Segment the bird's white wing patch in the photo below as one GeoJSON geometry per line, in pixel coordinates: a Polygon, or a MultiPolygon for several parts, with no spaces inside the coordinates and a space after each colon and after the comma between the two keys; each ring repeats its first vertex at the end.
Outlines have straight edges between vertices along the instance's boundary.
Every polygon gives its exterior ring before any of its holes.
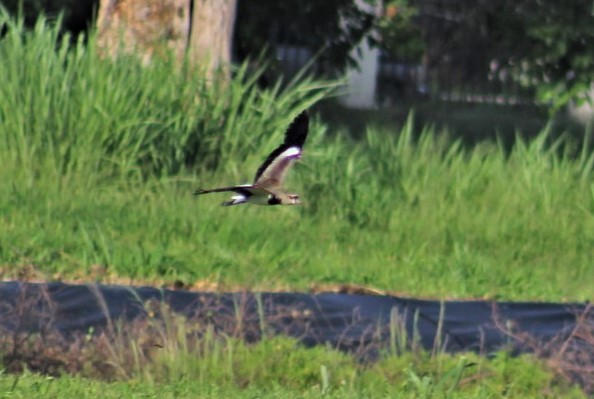
{"type": "Polygon", "coordinates": [[[279,155],[279,158],[286,157],[292,157],[297,156],[301,153],[301,149],[298,147],[291,147],[289,148],[279,155]]]}
{"type": "Polygon", "coordinates": [[[286,172],[293,163],[301,155],[301,148],[294,146],[287,149],[277,156],[262,173],[256,184],[265,187],[275,187],[281,185],[284,179],[286,172]]]}

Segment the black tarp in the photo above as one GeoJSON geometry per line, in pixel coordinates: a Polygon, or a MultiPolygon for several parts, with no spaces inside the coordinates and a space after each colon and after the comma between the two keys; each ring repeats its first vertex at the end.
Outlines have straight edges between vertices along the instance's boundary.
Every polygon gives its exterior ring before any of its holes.
{"type": "Polygon", "coordinates": [[[327,293],[314,294],[275,292],[202,293],[145,287],[132,287],[100,284],[78,285],[55,282],[43,284],[14,282],[0,283],[0,326],[4,331],[35,332],[52,329],[66,336],[79,333],[98,332],[117,321],[130,321],[147,316],[147,303],[164,303],[174,312],[211,323],[223,329],[241,319],[245,338],[258,339],[262,331],[286,334],[297,338],[306,345],[325,344],[345,350],[356,351],[370,347],[378,348],[405,331],[409,343],[415,342],[426,349],[438,348],[449,352],[473,351],[485,354],[504,348],[514,351],[530,351],[531,347],[517,337],[530,337],[529,342],[547,343],[552,340],[563,340],[574,331],[578,319],[588,311],[588,304],[574,303],[503,302],[479,301],[436,301],[386,296],[327,293]]]}

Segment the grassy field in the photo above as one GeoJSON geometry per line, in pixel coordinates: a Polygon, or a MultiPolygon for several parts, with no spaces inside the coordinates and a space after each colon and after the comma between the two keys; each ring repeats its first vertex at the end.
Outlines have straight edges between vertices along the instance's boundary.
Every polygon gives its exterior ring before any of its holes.
{"type": "Polygon", "coordinates": [[[61,175],[51,168],[31,168],[7,159],[0,172],[1,245],[0,260],[6,277],[13,277],[26,270],[34,270],[42,278],[88,279],[127,278],[137,281],[182,281],[188,284],[207,281],[224,289],[306,289],[313,283],[360,284],[411,295],[444,298],[488,297],[521,300],[591,300],[594,271],[591,264],[594,245],[594,194],[591,177],[592,157],[587,154],[575,160],[545,148],[546,133],[529,144],[519,142],[508,157],[498,146],[481,146],[466,151],[427,132],[417,143],[410,140],[411,125],[398,134],[370,130],[362,141],[351,142],[341,139],[324,140],[323,126],[314,123],[304,160],[289,178],[289,185],[301,192],[305,202],[301,207],[271,208],[249,207],[222,208],[217,205],[225,196],[193,198],[193,188],[248,181],[261,158],[259,154],[228,160],[228,166],[212,171],[196,167],[195,172],[141,179],[124,176],[103,177],[76,173],[61,175]]]}
{"type": "MultiPolygon", "coordinates": [[[[15,21],[0,16],[0,24],[9,26],[0,43],[0,240],[0,269],[4,278],[149,283],[181,282],[201,289],[306,290],[313,285],[358,284],[407,295],[440,298],[499,298],[509,300],[575,301],[592,300],[594,229],[594,158],[586,135],[581,146],[544,130],[529,142],[518,138],[511,150],[494,141],[466,147],[439,131],[407,122],[399,130],[370,126],[353,135],[343,130],[331,130],[316,117],[315,103],[329,95],[337,83],[302,79],[264,91],[256,87],[257,76],[240,67],[229,84],[218,86],[163,59],[143,67],[132,55],[112,61],[99,58],[93,40],[61,42],[57,30],[42,23],[28,33],[15,21]],[[279,141],[289,121],[304,108],[312,109],[314,117],[303,161],[289,176],[288,186],[301,193],[305,204],[299,207],[218,207],[224,196],[192,197],[195,188],[249,182],[258,164],[279,141]]],[[[359,366],[348,356],[323,349],[294,351],[304,358],[285,367],[286,373],[260,377],[262,360],[287,349],[273,339],[247,351],[244,367],[232,362],[212,368],[222,373],[212,386],[196,383],[197,369],[191,359],[168,361],[186,368],[159,382],[151,379],[162,372],[130,374],[124,382],[89,382],[77,376],[53,379],[32,375],[0,377],[0,397],[26,397],[45,391],[49,397],[141,397],[318,397],[322,391],[332,397],[531,397],[579,395],[556,381],[537,361],[526,359],[472,359],[490,371],[478,372],[464,388],[452,382],[461,360],[391,356],[375,366],[359,366]],[[249,382],[225,383],[243,369],[249,382]]]]}
{"type": "MultiPolygon", "coordinates": [[[[431,398],[471,399],[478,398],[587,398],[576,388],[546,385],[550,378],[545,371],[534,369],[530,362],[507,366],[506,372],[502,379],[467,383],[465,389],[460,389],[451,376],[441,384],[431,376],[419,376],[408,368],[403,369],[409,375],[391,385],[387,380],[382,384],[354,388],[339,386],[323,386],[321,374],[316,376],[319,380],[315,382],[310,381],[305,388],[288,387],[277,383],[268,383],[266,387],[258,386],[239,387],[229,383],[222,385],[210,385],[184,378],[166,383],[153,384],[138,380],[108,382],[74,376],[64,376],[59,378],[47,377],[27,373],[18,377],[11,375],[0,376],[0,397],[23,399],[34,397],[74,399],[111,398],[247,398],[349,398],[408,398],[412,399],[431,398]],[[530,376],[524,370],[530,367],[530,376]]],[[[376,383],[380,377],[369,382],[376,383]]]]}
{"type": "MultiPolygon", "coordinates": [[[[194,397],[215,398],[265,398],[317,398],[322,396],[332,398],[536,398],[585,398],[584,393],[566,381],[552,375],[545,365],[529,357],[509,357],[503,353],[489,360],[473,354],[459,356],[404,353],[397,355],[387,353],[374,363],[359,363],[352,356],[323,347],[304,349],[293,340],[277,337],[264,340],[249,346],[241,341],[231,339],[219,340],[208,338],[195,347],[183,339],[165,342],[164,347],[156,350],[151,361],[147,362],[136,352],[133,360],[126,361],[121,350],[108,355],[111,377],[106,379],[96,367],[96,359],[84,352],[73,352],[77,356],[87,356],[88,362],[77,374],[58,377],[47,377],[28,372],[14,375],[0,375],[0,397],[20,398],[39,397],[72,398],[142,398],[152,397],[167,398],[194,397]]],[[[123,349],[116,342],[112,348],[123,349]]]]}

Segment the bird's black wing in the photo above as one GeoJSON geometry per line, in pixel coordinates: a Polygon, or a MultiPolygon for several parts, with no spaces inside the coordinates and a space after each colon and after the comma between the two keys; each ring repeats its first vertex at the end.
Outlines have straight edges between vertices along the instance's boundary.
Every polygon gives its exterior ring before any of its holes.
{"type": "Polygon", "coordinates": [[[294,147],[301,149],[303,146],[307,137],[308,131],[309,119],[307,111],[302,111],[292,122],[286,131],[283,143],[273,151],[270,154],[258,169],[254,181],[256,182],[269,166],[275,161],[277,157],[289,148],[294,147]]]}

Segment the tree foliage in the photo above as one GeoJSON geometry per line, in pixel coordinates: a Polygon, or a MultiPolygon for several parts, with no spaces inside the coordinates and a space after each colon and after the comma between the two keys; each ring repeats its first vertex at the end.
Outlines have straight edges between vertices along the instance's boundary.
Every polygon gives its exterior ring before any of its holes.
{"type": "MultiPolygon", "coordinates": [[[[510,55],[507,60],[514,77],[524,84],[536,87],[540,99],[549,103],[556,109],[572,100],[581,101],[585,99],[587,91],[594,82],[594,3],[581,0],[556,1],[552,0],[524,0],[517,4],[514,15],[523,26],[525,45],[521,51],[510,55]]],[[[512,36],[507,39],[512,42],[512,36]]]]}
{"type": "MultiPolygon", "coordinates": [[[[555,110],[572,100],[583,100],[594,79],[594,2],[585,0],[384,0],[383,14],[379,17],[375,10],[379,0],[282,0],[238,0],[237,19],[233,43],[236,59],[254,58],[263,53],[274,60],[274,49],[281,43],[307,47],[316,57],[316,72],[335,75],[356,64],[353,49],[364,39],[378,45],[392,57],[411,62],[423,62],[430,73],[447,77],[454,84],[463,85],[484,82],[489,78],[509,83],[515,82],[536,93],[537,97],[555,110]],[[368,35],[373,30],[381,35],[368,35]]],[[[78,32],[85,30],[92,21],[93,8],[97,8],[98,0],[4,0],[1,5],[13,13],[20,12],[31,24],[41,11],[50,16],[64,12],[64,25],[68,30],[78,32]]]]}
{"type": "Polygon", "coordinates": [[[418,8],[413,6],[408,0],[389,0],[384,5],[384,11],[377,24],[380,37],[379,45],[390,58],[394,58],[402,61],[415,62],[420,62],[426,47],[423,38],[422,29],[418,24],[414,23],[416,18],[418,18],[418,8]]]}
{"type": "Polygon", "coordinates": [[[534,89],[539,99],[548,104],[555,110],[572,100],[580,100],[594,80],[594,3],[582,0],[479,0],[471,2],[463,0],[409,0],[410,4],[419,9],[419,18],[411,20],[411,24],[417,24],[422,31],[426,47],[427,64],[430,69],[440,69],[446,64],[452,64],[459,82],[485,79],[489,75],[515,81],[527,88],[534,89]]]}
{"type": "MultiPolygon", "coordinates": [[[[325,74],[332,74],[343,71],[346,67],[355,65],[356,61],[351,52],[374,26],[378,17],[372,9],[375,1],[369,0],[370,8],[361,7],[352,0],[303,1],[299,0],[268,1],[256,0],[238,0],[237,19],[234,42],[236,53],[240,59],[266,52],[270,57],[275,47],[280,44],[287,44],[304,46],[317,56],[316,65],[318,71],[325,74]]],[[[373,37],[366,38],[373,41],[373,37]]]]}

